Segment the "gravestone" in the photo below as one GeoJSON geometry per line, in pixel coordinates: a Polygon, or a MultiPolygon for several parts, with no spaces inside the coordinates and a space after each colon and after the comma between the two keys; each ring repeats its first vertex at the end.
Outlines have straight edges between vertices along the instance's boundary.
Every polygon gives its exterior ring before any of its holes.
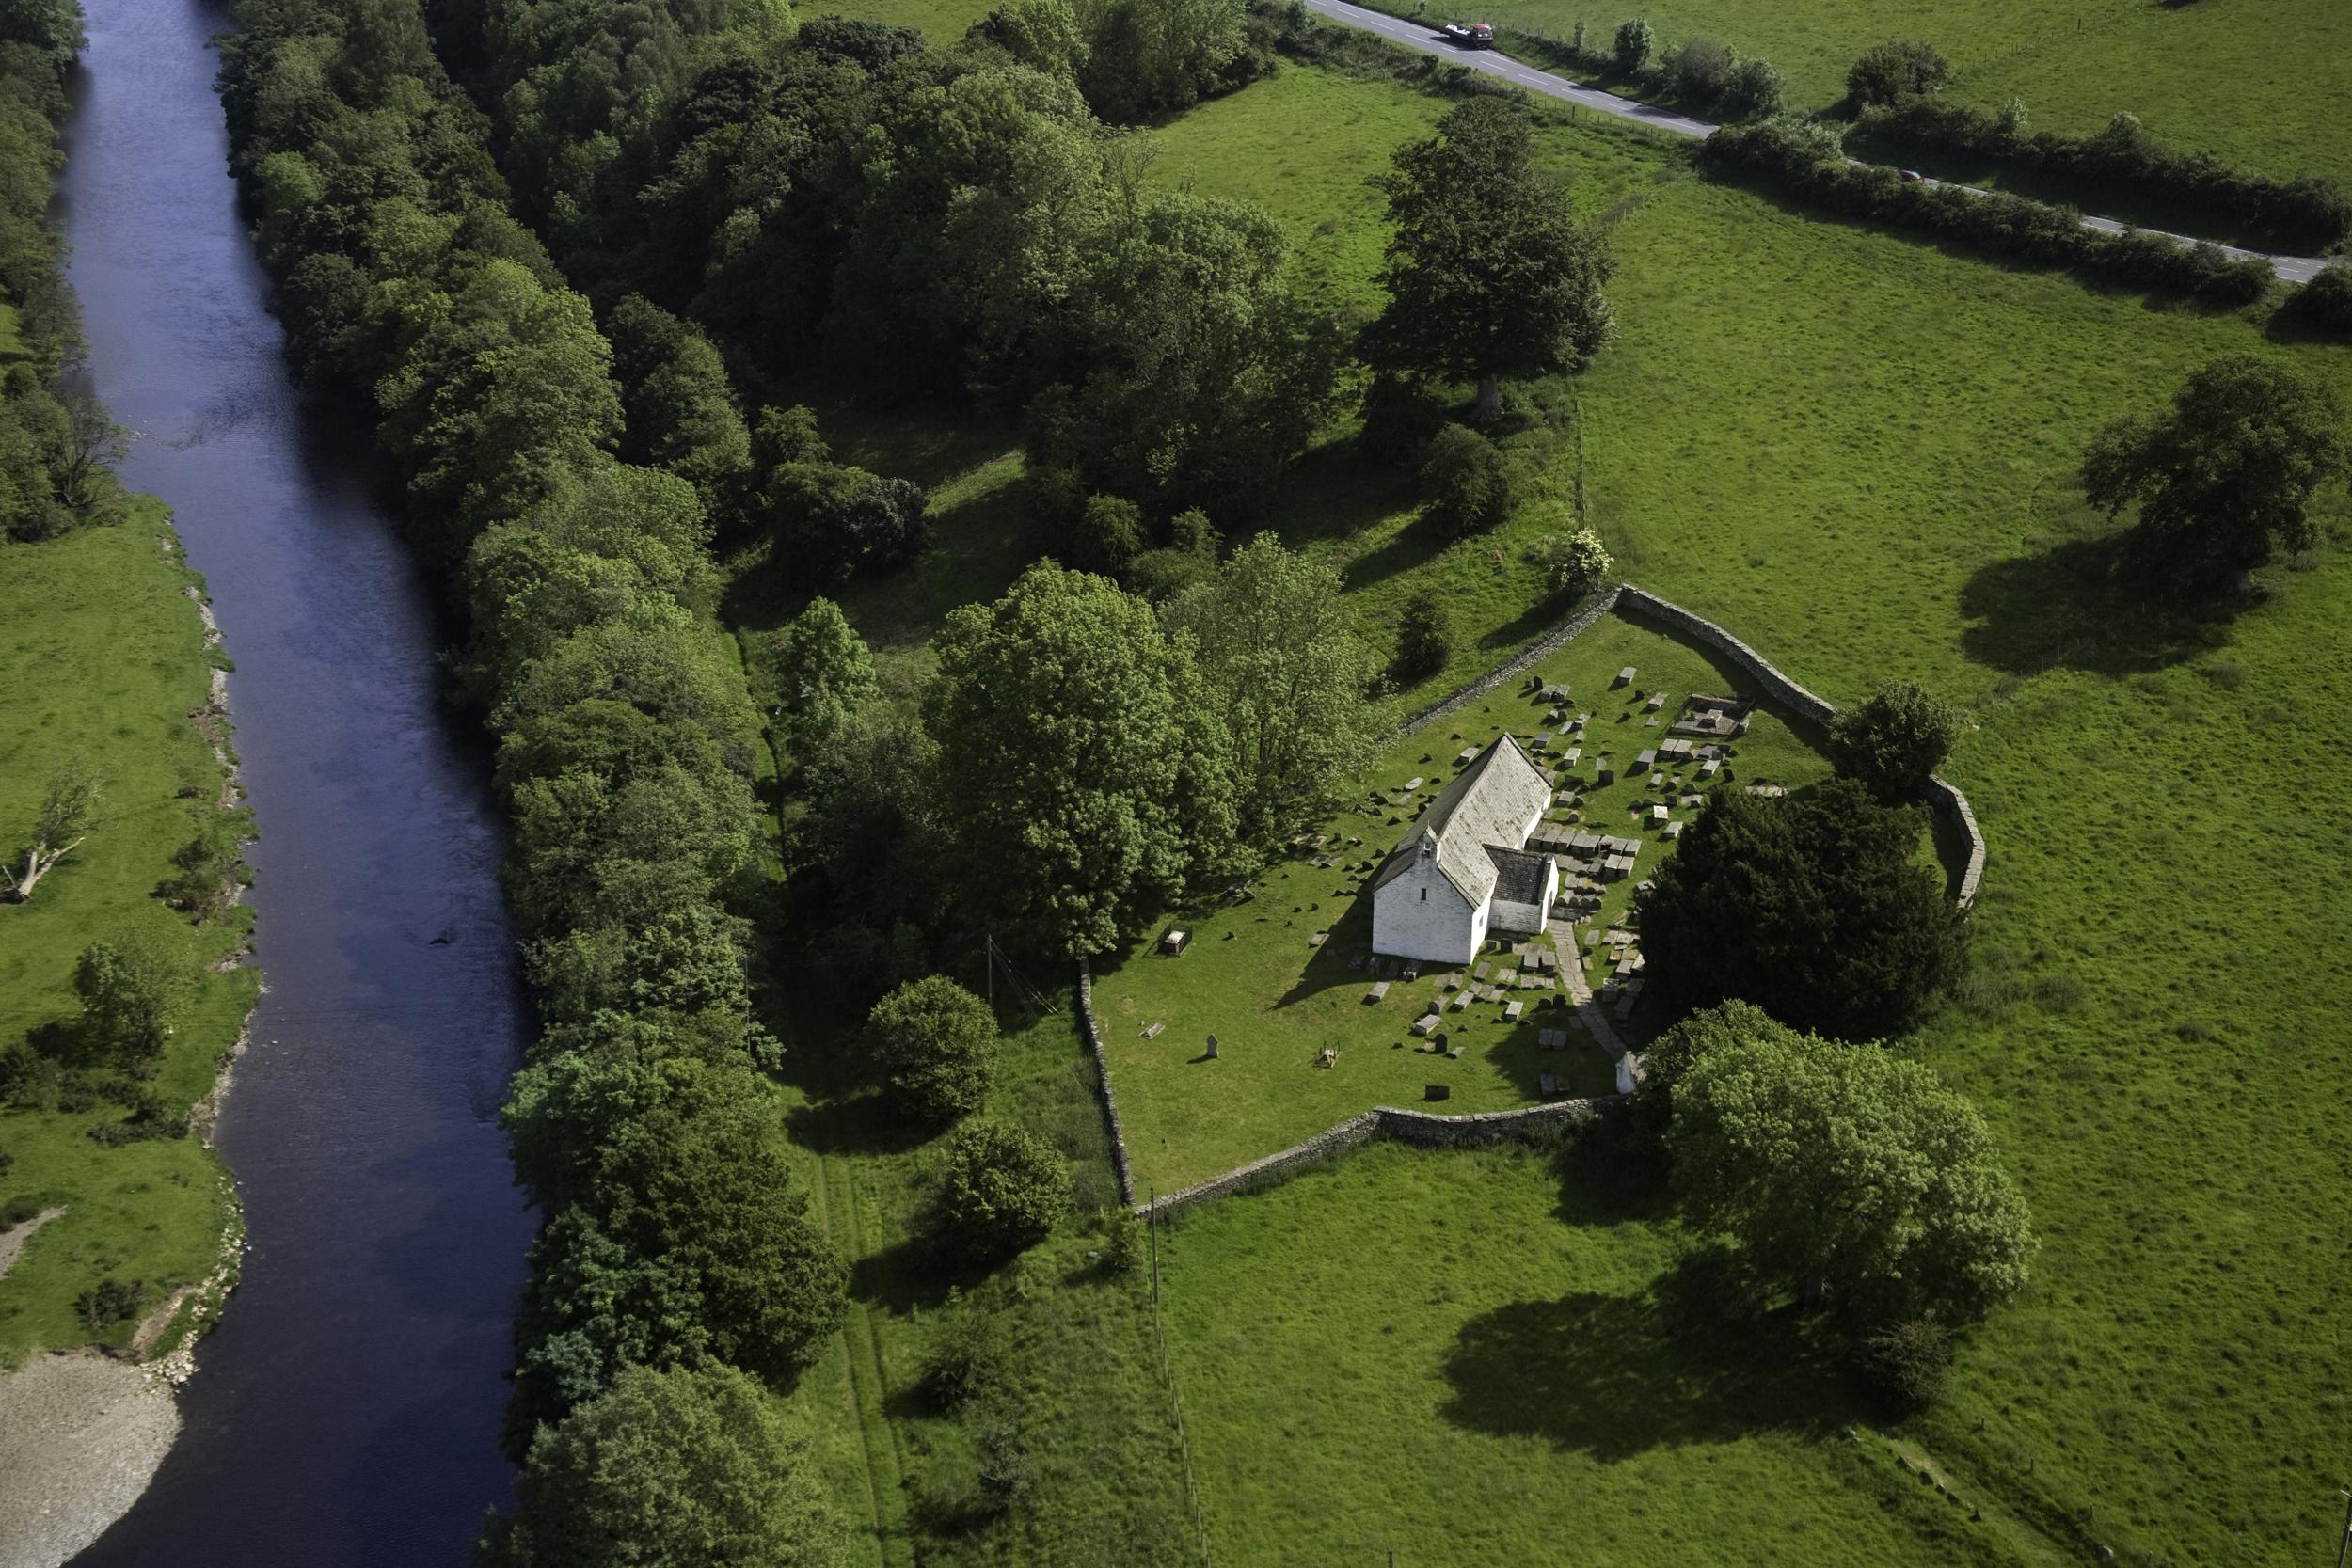
{"type": "Polygon", "coordinates": [[[1450,1087],[1445,1085],[1426,1085],[1424,1088],[1424,1100],[1432,1101],[1446,1101],[1450,1096],[1450,1087]]]}
{"type": "Polygon", "coordinates": [[[1218,1037],[1213,1034],[1209,1034],[1206,1040],[1205,1056],[1209,1059],[1217,1059],[1220,1054],[1220,1043],[1218,1037]]]}

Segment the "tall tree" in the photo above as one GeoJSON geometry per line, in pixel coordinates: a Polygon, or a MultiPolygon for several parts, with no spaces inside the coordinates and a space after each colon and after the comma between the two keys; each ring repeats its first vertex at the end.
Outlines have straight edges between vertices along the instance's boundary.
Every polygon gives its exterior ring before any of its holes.
{"type": "Polygon", "coordinates": [[[858,709],[878,691],[873,659],[867,647],[834,601],[818,596],[776,635],[772,648],[788,743],[797,758],[808,764],[839,736],[858,709]]]}
{"type": "Polygon", "coordinates": [[[2081,468],[2088,500],[2115,516],[2137,501],[2138,518],[2126,542],[2126,561],[2146,576],[2180,594],[2211,594],[2243,583],[2245,574],[2269,561],[2275,548],[2310,548],[2317,535],[2307,508],[2317,487],[2352,470],[2344,408],[2331,388],[2298,371],[2247,353],[2217,358],[2192,374],[2165,414],[2154,419],[2129,416],[2107,426],[2088,450],[2081,468]]]}
{"type": "Polygon", "coordinates": [[[667,1371],[638,1366],[622,1374],[609,1392],[579,1409],[534,1444],[517,1482],[516,1513],[494,1520],[476,1560],[481,1568],[829,1568],[850,1561],[841,1527],[827,1508],[803,1441],[790,1436],[757,1383],[728,1367],[667,1371]]]}
{"type": "Polygon", "coordinates": [[[1883,805],[1858,781],[1838,778],[1804,795],[1768,800],[1729,786],[1719,790],[1640,900],[1645,946],[1661,986],[1686,1005],[1706,1006],[1735,996],[1756,1003],[1785,1022],[1851,1039],[1882,1037],[1914,1027],[1933,998],[1959,978],[1964,956],[1964,918],[1944,895],[1938,875],[1915,858],[1924,824],[1918,808],[1883,805]]]}
{"type": "Polygon", "coordinates": [[[1977,1108],[1924,1067],[1875,1048],[1845,1045],[1786,1029],[1749,1010],[1735,1028],[1715,1033],[1677,1076],[1668,1136],[1675,1183],[1698,1223],[1730,1232],[1759,1279],[1816,1301],[1825,1297],[1868,1324],[1926,1319],[1952,1324],[1972,1320],[2024,1286],[2035,1243],[2026,1202],[1993,1158],[1990,1135],[1977,1108]]]}
{"type": "Polygon", "coordinates": [[[1862,781],[1881,800],[1893,801],[1914,797],[1946,758],[1964,721],[1960,711],[1910,680],[1884,682],[1867,702],[1837,712],[1830,726],[1829,750],[1842,775],[1862,781]]]}
{"type": "Polygon", "coordinates": [[[1230,742],[1194,660],[1190,640],[1163,634],[1150,608],[1106,579],[1044,563],[1031,567],[997,603],[951,610],[936,644],[940,673],[925,702],[925,722],[938,743],[939,810],[979,895],[1019,940],[1060,956],[1094,955],[1134,934],[1195,876],[1231,863],[1235,820],[1230,742]]]}
{"type": "Polygon", "coordinates": [[[1377,369],[1473,378],[1478,382],[1478,419],[1488,422],[1502,414],[1500,380],[1578,369],[1600,347],[1613,327],[1612,310],[1600,292],[1613,270],[1601,231],[1573,219],[1563,179],[1535,166],[1531,123],[1524,108],[1509,99],[1478,97],[1447,112],[1431,138],[1406,145],[1394,155],[1394,170],[1371,181],[1388,196],[1387,218],[1394,227],[1381,277],[1391,301],[1366,333],[1366,356],[1377,369]]]}
{"type": "Polygon", "coordinates": [[[1162,618],[1170,629],[1189,634],[1232,746],[1242,833],[1261,845],[1301,818],[1318,815],[1362,763],[1372,736],[1368,693],[1379,671],[1379,657],[1359,635],[1336,573],[1318,562],[1288,549],[1269,531],[1245,545],[1210,578],[1167,606],[1162,618]]]}

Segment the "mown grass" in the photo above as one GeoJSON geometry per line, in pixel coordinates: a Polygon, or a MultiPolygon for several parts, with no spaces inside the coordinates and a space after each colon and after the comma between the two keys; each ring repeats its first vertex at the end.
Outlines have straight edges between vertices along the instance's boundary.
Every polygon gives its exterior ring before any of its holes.
{"type": "MultiPolygon", "coordinates": [[[[1150,944],[1097,966],[1095,997],[1137,1182],[1170,1192],[1300,1141],[1375,1104],[1417,1104],[1428,1085],[1446,1085],[1445,1113],[1481,1112],[1537,1101],[1543,1071],[1565,1073],[1579,1096],[1613,1092],[1612,1062],[1572,1020],[1563,990],[1511,991],[1526,1009],[1516,1024],[1497,1003],[1441,1014],[1449,1043],[1469,1048],[1461,1060],[1441,1056],[1406,1031],[1432,999],[1451,1005],[1447,965],[1425,965],[1418,981],[1396,981],[1379,1005],[1364,1002],[1373,976],[1348,966],[1371,945],[1370,879],[1422,807],[1455,772],[1456,754],[1507,731],[1533,744],[1549,711],[1516,682],[1388,747],[1370,769],[1358,805],[1321,824],[1337,864],[1318,869],[1305,851],[1274,863],[1256,880],[1253,899],[1181,911],[1167,923],[1195,933],[1180,958],[1158,958],[1150,944]],[[1569,1030],[1568,1050],[1540,1050],[1537,1036],[1548,1027],[1569,1030]],[[1205,1060],[1206,1035],[1220,1037],[1218,1059],[1205,1060]],[[1329,1069],[1314,1065],[1326,1047],[1339,1053],[1329,1069]],[[1165,1025],[1156,1038],[1139,1037],[1151,1023],[1165,1025]]],[[[1575,778],[1590,783],[1603,755],[1616,764],[1617,782],[1552,815],[1645,844],[1634,877],[1610,886],[1598,923],[1603,929],[1624,914],[1638,882],[1672,853],[1672,844],[1637,819],[1635,805],[1668,800],[1674,819],[1689,820],[1677,788],[1653,789],[1633,758],[1666,734],[1644,725],[1647,694],[1668,693],[1668,718],[1692,691],[1749,695],[1754,685],[1699,649],[1611,615],[1538,666],[1534,678],[1571,688],[1570,710],[1592,715],[1575,778]],[[1615,672],[1629,664],[1639,672],[1633,688],[1611,689],[1615,672]]],[[[1828,774],[1828,765],[1774,713],[1757,713],[1723,787],[1769,782],[1798,789],[1828,774]]],[[[1596,990],[1608,973],[1599,955],[1586,970],[1596,990]]],[[[1572,742],[1555,738],[1554,759],[1572,742]]]]}
{"type": "Polygon", "coordinates": [[[1523,1148],[1443,1153],[1377,1144],[1276,1189],[1188,1212],[1161,1240],[1164,1307],[1208,1497],[1215,1560],[1243,1568],[1298,1562],[1433,1564],[1779,1564],[1989,1563],[2044,1560],[1999,1519],[1979,1520],[1897,1468],[1879,1445],[1841,1435],[1860,1414],[1841,1374],[1812,1342],[1813,1323],[1786,1310],[1735,1323],[1677,1269],[1686,1243],[1639,1180],[1563,1178],[1550,1160],[1523,1148]]]}
{"type": "MultiPolygon", "coordinates": [[[[1796,109],[1826,109],[1845,98],[1845,73],[1867,48],[1890,39],[1923,39],[1936,45],[1957,68],[1949,94],[1994,108],[2022,98],[2032,128],[2080,134],[2097,131],[2120,111],[2137,114],[2159,137],[2279,178],[2313,173],[2352,186],[2352,148],[2342,132],[2340,76],[2352,49],[2352,12],[2331,0],[2283,0],[2257,8],[2226,7],[2208,0],[2086,0],[2059,9],[2021,0],[1965,0],[1931,7],[1877,0],[1803,0],[1762,8],[1731,0],[1672,0],[1654,6],[1628,0],[1497,0],[1478,14],[1499,24],[1566,40],[1582,21],[1588,47],[1606,49],[1619,23],[1636,15],[1651,22],[1661,46],[1706,36],[1772,62],[1788,78],[1788,103],[1796,109]]],[[[1378,8],[1410,17],[1414,0],[1375,0],[1378,8]]]]}
{"type": "MultiPolygon", "coordinates": [[[[192,959],[208,963],[236,949],[250,923],[245,910],[197,928],[152,895],[171,868],[169,854],[194,835],[190,812],[215,810],[219,770],[187,716],[206,700],[209,664],[196,607],[182,594],[194,577],[158,548],[169,527],[159,506],[141,498],[119,526],[91,528],[40,545],[0,545],[0,851],[19,861],[53,767],[78,752],[103,780],[105,798],[87,844],[42,882],[30,904],[0,907],[0,1046],[17,1045],[32,1030],[79,1016],[71,980],[79,952],[93,941],[140,937],[184,943],[192,959]]],[[[0,1147],[15,1158],[0,1177],[0,1205],[24,1200],[68,1210],[36,1235],[0,1285],[0,1364],[14,1364],[34,1351],[92,1341],[119,1347],[132,1337],[133,1322],[93,1336],[75,1315],[74,1299],[104,1277],[146,1282],[148,1306],[213,1271],[233,1206],[221,1164],[200,1141],[182,1136],[105,1148],[88,1135],[95,1125],[123,1119],[120,1106],[101,1099],[81,1110],[0,1108],[0,1147]]],[[[207,1091],[258,990],[258,972],[241,967],[206,977],[180,1021],[153,1085],[177,1117],[207,1091]]]]}

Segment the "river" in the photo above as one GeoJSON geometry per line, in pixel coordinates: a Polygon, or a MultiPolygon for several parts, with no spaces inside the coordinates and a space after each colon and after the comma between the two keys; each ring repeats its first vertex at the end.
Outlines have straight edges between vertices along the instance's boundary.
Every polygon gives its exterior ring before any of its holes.
{"type": "Polygon", "coordinates": [[[90,25],[60,200],[98,391],[138,437],[121,477],[170,504],[191,562],[205,574],[236,670],[229,682],[237,745],[261,831],[253,895],[266,989],[217,1136],[239,1184],[251,1234],[242,1279],[183,1397],[183,1433],[147,1495],[76,1563],[178,1568],[456,1564],[512,1480],[495,1447],[530,1219],[512,1183],[494,1114],[527,1025],[496,877],[502,844],[477,731],[443,705],[433,602],[396,530],[397,505],[363,428],[316,414],[289,382],[265,285],[238,213],[208,38],[229,27],[226,10],[192,0],[85,0],[90,25]]]}

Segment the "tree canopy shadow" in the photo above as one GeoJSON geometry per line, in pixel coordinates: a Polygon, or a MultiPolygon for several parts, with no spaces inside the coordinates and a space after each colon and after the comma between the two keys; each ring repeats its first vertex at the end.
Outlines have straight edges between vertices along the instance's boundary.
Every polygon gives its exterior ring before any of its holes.
{"type": "Polygon", "coordinates": [[[1441,1409],[1446,1419],[1465,1429],[1501,1435],[1536,1436],[1604,1462],[1616,1462],[1653,1449],[1694,1442],[1724,1442],[1766,1432],[1826,1433],[1849,1417],[1836,1378],[1809,1341],[1804,1322],[1789,1307],[1734,1323],[1680,1295],[1706,1286],[1670,1274],[1652,1293],[1627,1296],[1576,1291],[1557,1299],[1517,1302],[1483,1314],[1462,1327],[1442,1369],[1454,1392],[1441,1409]]]}
{"type": "Polygon", "coordinates": [[[2120,535],[2061,541],[2039,552],[1989,562],[1973,574],[1962,590],[1960,609],[1970,624],[1962,633],[1963,648],[1976,660],[2021,676],[2061,667],[2116,675],[2163,669],[2213,646],[2216,624],[2150,597],[2119,572],[2120,535]]]}

